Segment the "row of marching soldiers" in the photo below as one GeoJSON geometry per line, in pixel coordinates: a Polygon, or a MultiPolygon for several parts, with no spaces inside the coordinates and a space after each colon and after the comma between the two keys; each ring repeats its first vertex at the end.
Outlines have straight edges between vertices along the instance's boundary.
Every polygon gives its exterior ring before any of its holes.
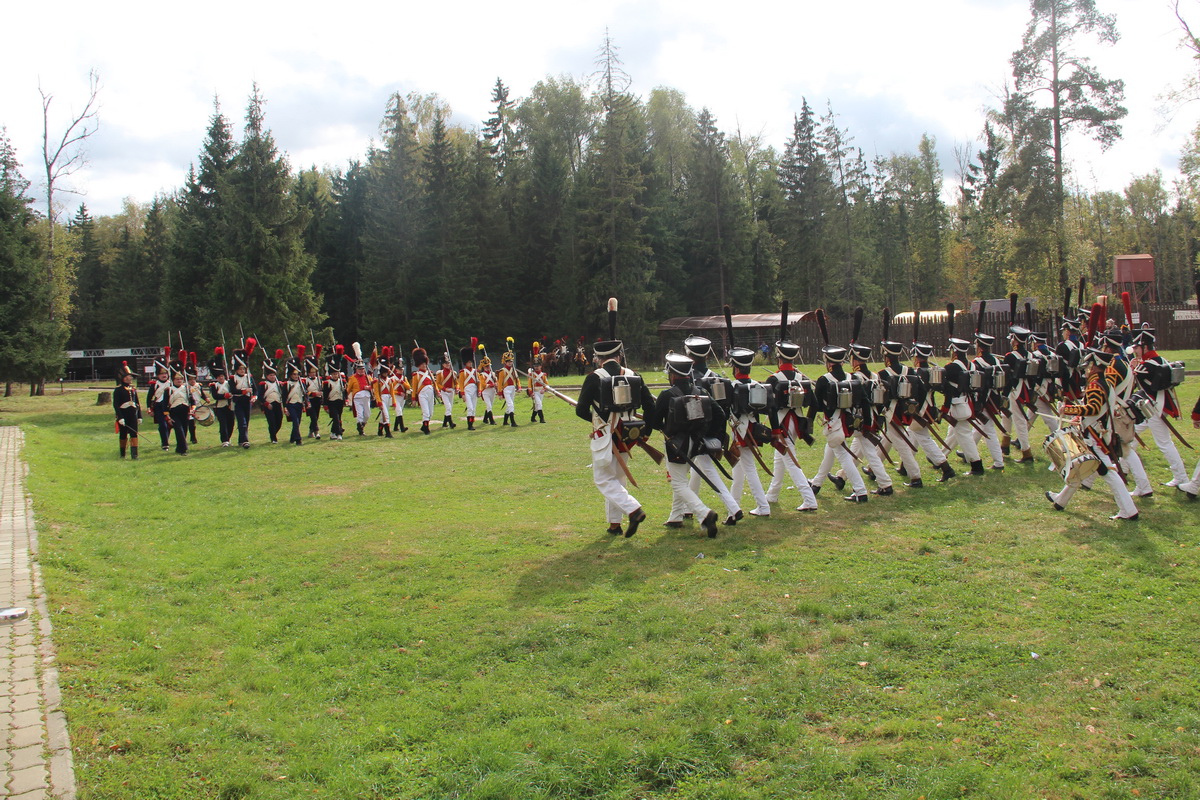
{"type": "MultiPolygon", "coordinates": [[[[709,537],[716,537],[718,521],[733,526],[744,517],[740,501],[747,486],[754,499],[753,516],[769,516],[785,490],[785,475],[799,495],[798,512],[816,511],[820,491],[827,482],[850,490],[843,500],[860,503],[895,492],[886,464],[895,452],[906,487],[921,489],[925,477],[918,457],[924,455],[942,483],[959,475],[950,460],[960,456],[969,467],[962,477],[986,476],[985,454],[993,471],[1004,470],[1007,455],[1020,465],[1035,463],[1030,436],[1035,422],[1043,419],[1049,432],[1043,447],[1065,482],[1062,491],[1045,494],[1056,510],[1064,510],[1076,491],[1101,478],[1110,486],[1119,506],[1113,519],[1137,520],[1136,498],[1150,497],[1154,491],[1139,454],[1147,431],[1173,473],[1165,486],[1178,488],[1193,500],[1200,491],[1200,463],[1190,477],[1171,436],[1187,444],[1169,422],[1180,414],[1175,389],[1183,379],[1183,364],[1165,361],[1154,349],[1155,332],[1147,327],[1133,329],[1128,296],[1123,297],[1129,329],[1102,331],[1106,304],[1074,310],[1066,298],[1058,343],[1033,330],[1033,312],[1026,304],[1026,325],[1017,325],[1016,294],[1010,297],[1008,353],[996,355],[996,337],[983,332],[983,304],[970,338],[955,337],[955,309],[947,306],[949,362],[933,364],[934,346],[920,341],[919,314],[909,346],[888,338],[891,313],[885,308],[879,372],[869,368],[874,348],[858,341],[864,312],[857,308],[849,346],[831,344],[823,310],[817,310],[825,372],[814,381],[794,368],[801,349],[788,339],[786,301],[775,351],[778,369],[762,383],[749,376],[756,351],[735,345],[731,313],[725,308],[732,381],[708,369],[713,344],[699,335],[683,341],[684,353],[668,353],[665,362],[671,387],[654,399],[639,376],[621,363],[622,347],[616,336],[616,302],[609,300],[610,339],[594,345],[598,368],[583,383],[576,412],[593,426],[591,440],[594,480],[605,500],[609,533],[632,536],[647,516],[630,491],[629,454],[638,446],[661,463],[663,455],[648,444],[650,430],[663,432],[673,501],[665,526],[677,529],[694,517],[709,537]],[[810,481],[795,456],[798,439],[812,445],[818,426],[824,438],[821,464],[810,481]],[[714,491],[725,513],[709,509],[699,494],[704,484],[714,491]],[[1133,492],[1125,486],[1126,475],[1133,477],[1133,492]],[[764,488],[759,468],[771,477],[764,488]]],[[[1200,401],[1191,416],[1200,428],[1200,401]]]]}
{"type": "MultiPolygon", "coordinates": [[[[294,357],[276,349],[274,359],[263,357],[258,381],[250,371],[253,354],[262,352],[256,339],[248,336],[242,345],[228,354],[219,346],[207,366],[211,381],[200,384],[198,354],[164,348],[163,359],[154,361],[156,376],[147,389],[144,404],[158,429],[162,450],[168,452],[173,433],[176,454],[185,455],[196,440],[196,425],[218,424],[221,447],[232,447],[235,429],[239,448],[250,448],[249,429],[254,405],[262,408],[270,444],[278,443],[285,422],[290,423],[290,444],[303,445],[302,428],[307,417],[307,438],[321,440],[320,416],[324,409],[329,421],[329,438],[342,441],[345,432],[343,417],[349,412],[359,436],[366,436],[372,409],[376,409],[376,436],[393,438],[393,432],[408,432],[403,413],[407,402],[417,404],[421,415],[420,431],[428,436],[437,403],[443,404],[442,428],[455,428],[454,401],[457,396],[465,405],[468,430],[475,430],[475,424],[496,425],[493,408],[496,403],[504,404],[503,425],[516,427],[515,398],[522,389],[533,401],[532,421],[546,422],[541,400],[548,387],[538,342],[534,344],[531,371],[525,374],[516,368],[511,336],[499,371],[494,371],[484,346],[473,336],[470,347],[459,350],[461,369],[453,368],[449,352],[443,354],[440,369],[433,370],[427,351],[419,347],[411,352],[412,373],[406,377],[403,360],[390,345],[364,358],[358,343],[352,344],[351,353],[338,343],[323,361],[323,345],[297,346],[294,357]]],[[[138,434],[143,408],[132,369],[123,361],[113,399],[121,457],[138,458],[138,434]]]]}

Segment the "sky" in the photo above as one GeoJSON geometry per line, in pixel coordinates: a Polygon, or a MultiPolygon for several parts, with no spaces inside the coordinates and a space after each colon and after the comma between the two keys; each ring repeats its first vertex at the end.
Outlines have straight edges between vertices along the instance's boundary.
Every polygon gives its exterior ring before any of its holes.
{"type": "MultiPolygon", "coordinates": [[[[451,106],[455,123],[478,129],[491,111],[491,89],[499,77],[518,101],[546,76],[591,77],[607,29],[639,96],[660,85],[681,91],[694,109],[709,108],[726,134],[760,135],[764,142],[782,149],[803,99],[822,113],[828,104],[867,157],[916,152],[922,134],[934,136],[948,186],[957,181],[956,148],[976,149],[986,109],[997,105],[1030,14],[1027,0],[863,0],[835,3],[800,0],[751,0],[744,4],[689,0],[530,0],[508,3],[328,2],[249,0],[189,4],[120,0],[112,4],[66,0],[52,8],[28,2],[6,9],[6,42],[0,50],[0,117],[35,194],[43,192],[41,90],[51,95],[50,131],[59,136],[87,99],[89,69],[100,74],[99,129],[85,144],[87,166],[60,184],[68,212],[85,202],[94,216],[118,213],[127,197],[140,204],[180,187],[199,152],[217,98],[239,136],[247,100],[256,81],[266,101],[266,123],[294,169],[344,166],[365,154],[393,92],[436,93],[451,106]]],[[[1198,70],[1181,38],[1170,0],[1096,0],[1100,11],[1115,15],[1121,39],[1114,47],[1087,42],[1081,47],[1105,76],[1126,81],[1124,138],[1105,153],[1080,134],[1066,141],[1075,184],[1087,191],[1123,189],[1132,178],[1161,170],[1169,182],[1177,175],[1179,149],[1200,120],[1200,102],[1163,112],[1162,94],[1198,70]]],[[[1200,30],[1200,0],[1180,0],[1182,13],[1200,30]]]]}

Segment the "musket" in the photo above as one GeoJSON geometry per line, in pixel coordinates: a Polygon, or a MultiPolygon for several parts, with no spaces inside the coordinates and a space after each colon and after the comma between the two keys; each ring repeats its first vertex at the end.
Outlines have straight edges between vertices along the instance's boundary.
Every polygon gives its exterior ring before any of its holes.
{"type": "Polygon", "coordinates": [[[737,422],[734,421],[733,428],[735,437],[743,441],[737,443],[739,448],[743,447],[749,450],[755,458],[759,465],[772,477],[775,477],[772,471],[766,464],[762,457],[761,452],[754,441],[749,426],[749,422],[745,437],[737,431],[737,422]]]}
{"type": "Polygon", "coordinates": [[[863,429],[858,431],[871,444],[875,447],[878,452],[894,467],[895,463],[890,456],[882,446],[882,440],[863,429]]]}
{"type": "Polygon", "coordinates": [[[448,346],[447,340],[445,339],[443,340],[444,348],[444,354],[446,358],[451,364],[452,368],[457,372],[458,368],[454,366],[452,355],[448,346]]]}
{"type": "Polygon", "coordinates": [[[949,447],[938,430],[934,421],[923,415],[918,417],[914,417],[914,421],[919,421],[922,425],[933,437],[936,440],[943,450],[948,450],[949,447]]]}
{"type": "Polygon", "coordinates": [[[1172,434],[1187,448],[1194,450],[1195,448],[1183,438],[1176,428],[1170,422],[1167,414],[1163,413],[1159,417],[1172,434]]]}
{"type": "MultiPolygon", "coordinates": [[[[942,412],[941,418],[948,423],[952,427],[954,427],[960,422],[946,412],[942,412]]],[[[982,437],[986,438],[986,434],[982,429],[971,417],[966,420],[973,429],[979,433],[982,437]]],[[[929,429],[932,430],[932,425],[929,429]]],[[[938,441],[941,441],[940,436],[938,441]]],[[[944,441],[942,446],[945,446],[944,441]]]]}
{"type": "Polygon", "coordinates": [[[240,345],[241,349],[245,347],[245,337],[244,330],[242,327],[241,321],[239,320],[240,345]]]}
{"type": "Polygon", "coordinates": [[[225,370],[226,379],[228,380],[230,376],[228,364],[228,354],[226,346],[224,333],[222,326],[221,330],[222,350],[222,356],[223,366],[225,370]]]}
{"type": "Polygon", "coordinates": [[[291,346],[290,345],[290,340],[285,329],[284,333],[285,337],[285,342],[289,359],[293,359],[294,358],[291,346]]]}

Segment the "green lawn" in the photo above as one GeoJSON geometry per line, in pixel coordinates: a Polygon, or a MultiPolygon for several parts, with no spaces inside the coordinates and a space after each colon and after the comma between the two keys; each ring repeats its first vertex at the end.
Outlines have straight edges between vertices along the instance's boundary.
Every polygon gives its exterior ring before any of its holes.
{"type": "MultiPolygon", "coordinates": [[[[139,463],[118,460],[110,415],[89,392],[0,402],[0,422],[21,425],[81,798],[994,798],[1196,797],[1200,792],[1200,685],[1197,680],[1200,507],[1165,489],[1141,504],[1140,523],[1109,522],[1115,506],[1103,485],[1056,514],[1041,495],[1061,483],[1040,464],[908,491],[861,506],[846,505],[827,484],[817,514],[798,515],[794,491],[768,520],[749,519],[709,541],[696,528],[664,529],[670,499],[665,474],[641,454],[631,464],[650,521],[629,541],[605,535],[601,498],[592,485],[584,426],[562,402],[547,398],[547,425],[529,425],[526,399],[517,408],[521,427],[419,434],[266,447],[262,418],[255,418],[250,451],[212,449],[214,426],[189,459],[159,452],[151,432],[139,463]]],[[[1146,458],[1155,484],[1168,476],[1160,455],[1146,458]]],[[[1200,382],[1190,378],[1183,398],[1190,409],[1200,382]]],[[[801,453],[807,470],[820,458],[816,449],[801,453]]]]}

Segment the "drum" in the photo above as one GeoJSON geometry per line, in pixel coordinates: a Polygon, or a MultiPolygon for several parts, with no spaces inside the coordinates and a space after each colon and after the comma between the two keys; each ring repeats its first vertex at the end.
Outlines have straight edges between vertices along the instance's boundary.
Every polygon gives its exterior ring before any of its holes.
{"type": "Polygon", "coordinates": [[[749,386],[748,391],[748,404],[751,409],[758,411],[767,409],[769,400],[768,387],[760,383],[756,383],[749,386]]]}
{"type": "Polygon", "coordinates": [[[211,407],[204,405],[196,407],[193,415],[195,420],[199,425],[207,427],[212,425],[216,419],[211,407]]]}
{"type": "Polygon", "coordinates": [[[1066,483],[1080,483],[1097,471],[1100,465],[1099,459],[1093,454],[1076,428],[1065,426],[1046,437],[1042,447],[1066,483]]]}

